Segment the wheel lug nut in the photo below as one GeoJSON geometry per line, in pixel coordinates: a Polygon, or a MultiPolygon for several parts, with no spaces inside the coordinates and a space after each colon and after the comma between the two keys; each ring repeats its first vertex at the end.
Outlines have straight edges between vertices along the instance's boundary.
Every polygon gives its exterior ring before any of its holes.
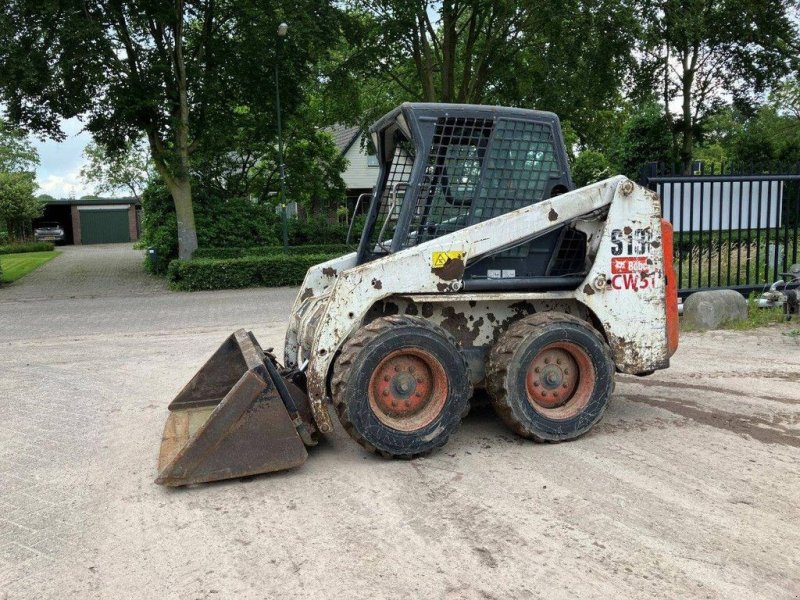
{"type": "Polygon", "coordinates": [[[422,378],[417,378],[416,381],[418,384],[422,384],[423,382],[422,378]]]}
{"type": "Polygon", "coordinates": [[[382,392],[383,396],[388,396],[389,394],[390,393],[386,390],[385,390],[382,392]]]}
{"type": "Polygon", "coordinates": [[[415,369],[414,370],[414,366],[409,366],[409,369],[408,369],[410,373],[413,373],[415,369]]]}
{"type": "Polygon", "coordinates": [[[565,382],[562,386],[562,387],[566,389],[568,386],[565,382]]]}
{"type": "Polygon", "coordinates": [[[534,384],[535,387],[538,387],[539,386],[539,382],[537,381],[535,381],[534,384]]]}
{"type": "Polygon", "coordinates": [[[392,407],[397,407],[397,402],[396,400],[392,400],[391,403],[392,407]]]}
{"type": "Polygon", "coordinates": [[[384,381],[388,382],[390,379],[389,375],[385,375],[383,379],[384,379],[384,381]]]}
{"type": "Polygon", "coordinates": [[[395,372],[399,372],[400,371],[400,367],[399,366],[395,366],[394,369],[395,372]]]}
{"type": "Polygon", "coordinates": [[[550,363],[550,359],[549,358],[545,358],[544,360],[545,364],[549,364],[550,363]]]}
{"type": "Polygon", "coordinates": [[[422,397],[422,393],[420,392],[416,392],[416,397],[422,397]]]}
{"type": "Polygon", "coordinates": [[[563,372],[565,375],[569,374],[569,373],[568,369],[564,369],[563,372]]]}
{"type": "Polygon", "coordinates": [[[410,408],[412,404],[410,400],[407,400],[405,403],[406,408],[410,408]]]}
{"type": "Polygon", "coordinates": [[[562,361],[560,360],[562,359],[558,359],[557,358],[556,363],[560,365],[562,361]]]}
{"type": "Polygon", "coordinates": [[[540,372],[540,368],[539,367],[535,367],[535,372],[538,373],[540,372]]]}

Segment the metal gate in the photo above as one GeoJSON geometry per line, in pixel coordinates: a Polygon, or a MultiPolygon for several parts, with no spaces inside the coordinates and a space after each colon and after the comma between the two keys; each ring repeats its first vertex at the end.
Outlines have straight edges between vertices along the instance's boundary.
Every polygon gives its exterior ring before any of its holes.
{"type": "Polygon", "coordinates": [[[792,264],[800,262],[798,231],[800,223],[800,163],[792,165],[773,165],[763,168],[723,165],[720,169],[697,162],[690,167],[682,166],[675,167],[652,163],[643,170],[642,183],[660,194],[664,217],[671,221],[675,230],[674,257],[681,297],[703,289],[730,288],[745,294],[761,291],[787,271],[792,264]]]}

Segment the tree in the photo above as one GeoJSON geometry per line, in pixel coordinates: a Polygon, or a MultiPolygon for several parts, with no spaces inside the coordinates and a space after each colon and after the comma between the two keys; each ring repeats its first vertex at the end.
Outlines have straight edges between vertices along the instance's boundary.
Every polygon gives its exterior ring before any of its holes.
{"type": "Polygon", "coordinates": [[[650,103],[632,112],[629,117],[624,123],[621,133],[612,146],[611,155],[616,168],[625,175],[634,179],[638,179],[642,166],[649,162],[673,162],[671,131],[660,106],[654,103],[650,103]]]}
{"type": "Polygon", "coordinates": [[[149,156],[143,140],[139,140],[128,144],[124,151],[116,153],[110,153],[101,144],[91,143],[84,149],[84,157],[88,159],[88,163],[81,169],[81,177],[88,183],[94,183],[95,195],[112,194],[121,191],[129,194],[138,201],[147,183],[149,176],[149,156]]]}
{"type": "Polygon", "coordinates": [[[681,160],[687,164],[691,161],[694,141],[705,115],[717,108],[725,95],[741,97],[762,91],[788,71],[796,37],[789,12],[792,3],[781,0],[644,0],[640,6],[645,32],[641,49],[645,56],[641,74],[649,73],[653,77],[652,86],[663,100],[667,121],[672,122],[670,103],[677,97],[681,98],[680,117],[675,123],[680,137],[679,152],[681,160]]]}
{"type": "Polygon", "coordinates": [[[323,84],[311,93],[312,105],[323,123],[341,122],[366,124],[403,101],[419,101],[504,104],[556,111],[562,119],[574,122],[581,145],[589,145],[604,139],[605,131],[619,126],[617,112],[623,79],[635,63],[630,56],[638,30],[631,0],[545,0],[536,4],[510,1],[460,0],[437,2],[430,0],[351,0],[343,38],[333,53],[333,61],[320,65],[323,84]]]}
{"type": "Polygon", "coordinates": [[[36,186],[32,174],[25,172],[0,172],[0,218],[6,223],[6,228],[10,235],[19,239],[24,238],[28,232],[31,220],[42,215],[43,211],[43,204],[33,196],[36,186]]]}
{"type": "Polygon", "coordinates": [[[39,163],[38,153],[29,140],[25,132],[11,126],[4,120],[0,118],[0,172],[33,172],[39,163]]]}
{"type": "Polygon", "coordinates": [[[572,177],[576,186],[581,187],[611,177],[614,173],[610,163],[606,156],[601,152],[593,150],[583,150],[572,162],[572,177]]]}
{"type": "Polygon", "coordinates": [[[346,187],[341,175],[347,166],[347,161],[339,151],[329,134],[319,131],[308,131],[303,135],[291,138],[286,148],[285,158],[287,177],[286,185],[288,197],[296,201],[313,215],[318,216],[325,215],[330,222],[336,222],[337,209],[344,204],[346,197],[346,187]]]}
{"type": "Polygon", "coordinates": [[[236,107],[248,107],[250,133],[269,139],[275,130],[273,96],[274,80],[273,69],[279,49],[276,27],[282,20],[291,24],[280,59],[282,101],[289,115],[300,101],[301,82],[310,75],[310,67],[336,34],[338,13],[329,2],[301,0],[286,4],[271,0],[132,0],[125,3],[105,0],[7,0],[0,9],[0,95],[12,120],[56,138],[64,136],[59,126],[60,119],[81,115],[94,138],[111,154],[122,152],[133,141],[145,135],[155,169],[167,185],[175,205],[180,256],[186,259],[197,246],[191,182],[195,156],[201,152],[225,153],[232,134],[239,132],[241,119],[236,107]]]}

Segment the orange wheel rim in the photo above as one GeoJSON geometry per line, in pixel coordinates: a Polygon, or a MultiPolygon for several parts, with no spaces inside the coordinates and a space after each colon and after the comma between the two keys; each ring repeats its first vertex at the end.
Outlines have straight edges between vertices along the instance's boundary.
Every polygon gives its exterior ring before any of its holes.
{"type": "Polygon", "coordinates": [[[559,341],[548,345],[539,351],[528,366],[525,381],[526,392],[528,401],[537,412],[549,418],[558,420],[569,419],[579,414],[588,404],[595,387],[596,375],[590,358],[584,349],[575,343],[564,341],[559,341]]]}
{"type": "Polygon", "coordinates": [[[429,425],[442,412],[448,393],[448,381],[444,369],[438,360],[427,351],[416,348],[406,348],[394,351],[381,360],[370,378],[368,393],[369,404],[374,414],[383,424],[400,431],[414,431],[429,425]]]}

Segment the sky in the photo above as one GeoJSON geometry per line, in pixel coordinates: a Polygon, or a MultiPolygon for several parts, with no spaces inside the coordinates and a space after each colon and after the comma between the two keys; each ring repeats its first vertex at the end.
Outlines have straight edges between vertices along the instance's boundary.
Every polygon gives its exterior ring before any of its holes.
{"type": "Polygon", "coordinates": [[[39,186],[37,194],[47,194],[56,198],[79,197],[93,193],[92,186],[83,182],[80,176],[80,170],[86,161],[83,155],[84,148],[91,140],[91,135],[87,132],[82,131],[82,125],[77,118],[62,121],[62,128],[68,137],[62,142],[58,142],[51,140],[42,140],[32,137],[31,141],[39,154],[40,164],[37,170],[37,182],[39,186]]]}

